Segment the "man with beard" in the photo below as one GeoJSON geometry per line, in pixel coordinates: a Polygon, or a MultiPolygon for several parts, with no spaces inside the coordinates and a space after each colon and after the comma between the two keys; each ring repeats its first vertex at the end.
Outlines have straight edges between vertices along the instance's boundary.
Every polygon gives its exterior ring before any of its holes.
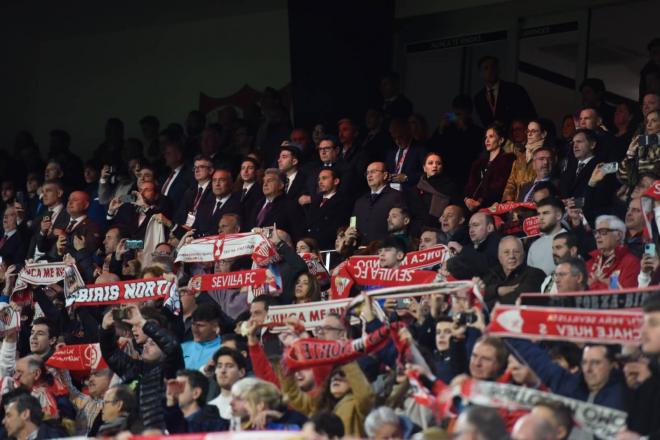
{"type": "MultiPolygon", "coordinates": [[[[559,234],[555,235],[552,244],[552,256],[554,264],[558,265],[560,261],[570,257],[571,258],[577,258],[579,255],[579,249],[577,239],[572,233],[566,232],[560,232],[559,234]]],[[[541,292],[548,293],[554,293],[558,290],[554,280],[554,271],[548,275],[542,284],[541,288],[541,292]]]]}
{"type": "Polygon", "coordinates": [[[552,256],[552,244],[554,236],[562,232],[566,232],[561,225],[561,221],[564,211],[564,206],[562,202],[554,198],[548,198],[538,202],[537,207],[541,236],[530,246],[527,259],[527,265],[538,268],[549,274],[554,270],[555,266],[552,256]]]}

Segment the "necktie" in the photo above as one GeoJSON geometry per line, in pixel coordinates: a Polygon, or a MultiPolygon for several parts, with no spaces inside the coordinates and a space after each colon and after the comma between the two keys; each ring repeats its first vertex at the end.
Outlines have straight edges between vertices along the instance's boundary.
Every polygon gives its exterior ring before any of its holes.
{"type": "Polygon", "coordinates": [[[66,233],[71,233],[74,228],[75,224],[76,226],[76,221],[73,219],[72,219],[69,224],[66,230],[66,233]]]}
{"type": "Polygon", "coordinates": [[[494,111],[496,102],[495,99],[494,90],[493,88],[489,88],[488,91],[488,98],[490,106],[494,113],[494,111]]]}
{"type": "Polygon", "coordinates": [[[242,193],[240,201],[242,202],[246,196],[246,195],[248,191],[248,189],[247,188],[243,188],[242,191],[242,193]]]}
{"type": "Polygon", "coordinates": [[[322,207],[328,202],[329,198],[325,197],[323,197],[320,204],[320,207],[322,207]]]}
{"type": "Polygon", "coordinates": [[[6,235],[4,235],[0,241],[0,248],[2,248],[7,240],[8,240],[9,237],[6,235]]]}
{"type": "Polygon", "coordinates": [[[195,199],[194,198],[193,209],[191,210],[195,211],[198,205],[202,195],[203,190],[202,187],[198,187],[197,193],[195,199]]]}
{"type": "Polygon", "coordinates": [[[378,193],[371,193],[370,196],[370,203],[373,204],[374,204],[377,199],[379,195],[378,193]]]}
{"type": "Polygon", "coordinates": [[[528,202],[532,201],[533,194],[538,182],[535,181],[532,185],[530,189],[527,193],[524,199],[524,202],[528,202]]]}
{"type": "Polygon", "coordinates": [[[168,195],[169,187],[173,178],[175,174],[175,171],[172,171],[165,182],[162,187],[162,194],[167,195],[168,195]]]}
{"type": "Polygon", "coordinates": [[[267,201],[266,202],[259,212],[257,216],[257,226],[260,227],[263,225],[266,216],[269,212],[271,208],[272,204],[271,202],[267,201]]]}
{"type": "Polygon", "coordinates": [[[287,195],[290,188],[291,181],[289,177],[286,177],[285,180],[285,193],[287,193],[287,195]]]}
{"type": "Polygon", "coordinates": [[[584,168],[586,165],[586,163],[582,162],[580,163],[578,163],[578,165],[576,169],[576,176],[580,174],[580,173],[584,168]]]}
{"type": "Polygon", "coordinates": [[[212,216],[214,216],[221,208],[222,204],[223,204],[221,200],[218,200],[213,211],[212,216]]]}

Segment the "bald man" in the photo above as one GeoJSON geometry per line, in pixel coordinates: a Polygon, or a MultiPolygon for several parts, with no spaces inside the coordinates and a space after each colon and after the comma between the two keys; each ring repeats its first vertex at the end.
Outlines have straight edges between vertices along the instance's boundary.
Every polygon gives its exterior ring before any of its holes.
{"type": "Polygon", "coordinates": [[[92,264],[91,259],[93,254],[98,248],[102,241],[101,228],[87,217],[87,213],[90,203],[89,195],[85,192],[79,191],[75,191],[70,194],[66,207],[66,211],[69,216],[69,222],[65,230],[60,232],[55,248],[56,254],[54,259],[60,259],[67,253],[72,255],[76,260],[80,269],[87,267],[87,263],[92,264]]]}
{"type": "Polygon", "coordinates": [[[544,418],[538,415],[530,413],[520,418],[516,423],[512,432],[512,440],[558,440],[557,430],[554,425],[544,418]]]}

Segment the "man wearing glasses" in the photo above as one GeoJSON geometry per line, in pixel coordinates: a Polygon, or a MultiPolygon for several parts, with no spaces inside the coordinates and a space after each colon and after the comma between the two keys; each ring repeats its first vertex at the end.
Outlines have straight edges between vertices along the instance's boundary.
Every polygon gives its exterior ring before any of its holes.
{"type": "Polygon", "coordinates": [[[357,217],[357,229],[362,239],[361,242],[365,244],[375,240],[383,240],[388,234],[388,227],[387,220],[389,212],[393,207],[406,205],[400,192],[387,185],[389,176],[384,162],[372,162],[367,168],[365,175],[369,190],[356,201],[352,215],[357,217]]]}
{"type": "Polygon", "coordinates": [[[346,329],[343,324],[339,315],[335,314],[330,314],[325,317],[320,326],[315,329],[315,334],[319,339],[336,341],[341,340],[346,338],[346,329]]]}
{"type": "Polygon", "coordinates": [[[637,276],[640,270],[640,259],[633,255],[623,243],[626,233],[626,227],[622,220],[615,216],[603,215],[596,218],[594,233],[597,249],[590,253],[591,258],[587,263],[589,290],[614,289],[637,286],[637,276]]]}

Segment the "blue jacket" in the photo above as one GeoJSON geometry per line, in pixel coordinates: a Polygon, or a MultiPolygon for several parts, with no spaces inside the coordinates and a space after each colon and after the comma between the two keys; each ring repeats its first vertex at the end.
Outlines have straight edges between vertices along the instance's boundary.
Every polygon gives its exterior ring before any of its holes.
{"type": "MultiPolygon", "coordinates": [[[[545,385],[549,387],[554,393],[578,400],[587,401],[590,393],[581,372],[571,373],[552,361],[545,350],[541,349],[538,345],[526,340],[506,338],[507,342],[517,353],[534,371],[545,385]]],[[[620,370],[613,368],[609,380],[603,388],[597,392],[593,403],[612,408],[625,411],[624,397],[625,387],[625,380],[620,370]]]]}
{"type": "Polygon", "coordinates": [[[181,347],[183,352],[183,356],[186,369],[198,370],[205,365],[215,352],[220,348],[221,342],[220,335],[211,341],[201,342],[189,341],[182,344],[181,347]]]}

